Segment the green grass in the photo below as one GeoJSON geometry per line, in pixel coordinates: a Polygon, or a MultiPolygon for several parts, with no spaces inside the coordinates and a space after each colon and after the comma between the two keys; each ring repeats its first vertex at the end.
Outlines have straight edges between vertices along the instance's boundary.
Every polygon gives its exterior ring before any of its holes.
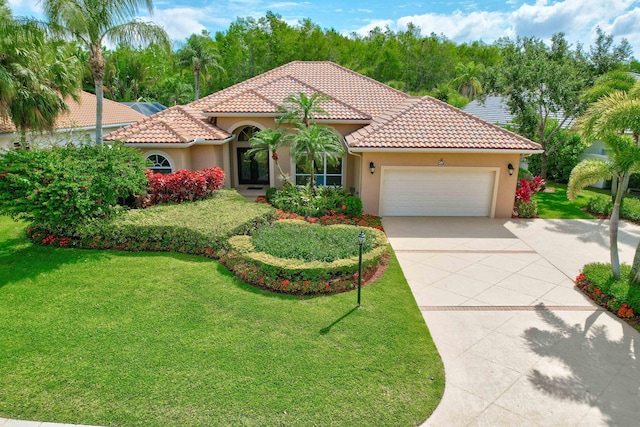
{"type": "Polygon", "coordinates": [[[600,190],[589,188],[582,191],[575,201],[571,201],[567,198],[566,191],[566,184],[552,184],[548,184],[546,188],[555,190],[555,192],[540,192],[532,196],[538,202],[538,213],[540,218],[551,219],[592,219],[595,217],[582,210],[587,204],[590,197],[600,194],[607,190],[600,190]]]}
{"type": "Polygon", "coordinates": [[[424,322],[394,256],[381,280],[363,289],[361,309],[354,309],[356,294],[348,293],[310,299],[267,293],[239,282],[217,263],[206,258],[168,253],[132,253],[53,248],[32,245],[24,236],[24,226],[0,216],[0,417],[113,426],[277,426],[416,425],[425,419],[437,406],[444,388],[444,369],[424,322]]]}
{"type": "Polygon", "coordinates": [[[374,239],[368,229],[360,227],[330,227],[310,224],[302,221],[279,221],[268,227],[263,227],[256,231],[252,237],[252,242],[257,252],[264,252],[279,258],[300,259],[306,261],[316,261],[331,262],[335,260],[353,257],[358,255],[359,248],[356,243],[358,234],[361,230],[369,235],[363,246],[363,252],[369,252],[372,247],[371,243],[374,239]]]}

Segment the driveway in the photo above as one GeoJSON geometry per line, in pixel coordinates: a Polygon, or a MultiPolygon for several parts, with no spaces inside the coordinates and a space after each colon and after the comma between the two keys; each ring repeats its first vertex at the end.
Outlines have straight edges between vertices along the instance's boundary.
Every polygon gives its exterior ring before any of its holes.
{"type": "MultiPolygon", "coordinates": [[[[424,426],[502,425],[506,426],[523,425],[637,425],[638,403],[640,399],[640,334],[610,314],[601,310],[574,288],[573,280],[585,263],[595,261],[608,262],[608,222],[595,220],[494,220],[486,218],[405,218],[390,217],[383,220],[383,225],[444,362],[446,377],[445,397],[424,426]]],[[[620,229],[619,241],[621,261],[631,263],[640,236],[640,227],[624,223],[620,229]]]]}

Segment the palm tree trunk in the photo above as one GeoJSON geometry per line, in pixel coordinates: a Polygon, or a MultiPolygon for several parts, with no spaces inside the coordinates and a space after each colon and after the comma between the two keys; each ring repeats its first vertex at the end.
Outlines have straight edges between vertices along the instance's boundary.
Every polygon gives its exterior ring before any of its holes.
{"type": "Polygon", "coordinates": [[[633,264],[629,278],[630,284],[631,286],[640,287],[640,241],[637,247],[633,262],[633,264]]]}
{"type": "Polygon", "coordinates": [[[612,273],[616,279],[620,279],[620,266],[618,248],[618,240],[619,216],[621,201],[624,193],[623,189],[628,185],[629,178],[629,174],[626,174],[621,177],[622,181],[616,193],[610,220],[610,256],[612,273]]]}
{"type": "Polygon", "coordinates": [[[200,85],[199,74],[199,69],[196,67],[194,67],[195,90],[195,100],[198,100],[199,98],[200,85]]]}
{"type": "Polygon", "coordinates": [[[103,79],[94,79],[96,98],[96,122],[95,145],[102,145],[102,128],[103,106],[103,79]]]}

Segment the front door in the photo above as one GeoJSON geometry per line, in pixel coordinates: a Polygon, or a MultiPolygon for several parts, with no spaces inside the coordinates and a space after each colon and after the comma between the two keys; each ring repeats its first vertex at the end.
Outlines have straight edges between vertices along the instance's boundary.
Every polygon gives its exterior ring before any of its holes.
{"type": "Polygon", "coordinates": [[[255,155],[248,155],[247,152],[251,149],[248,147],[237,147],[238,172],[239,184],[242,185],[269,185],[269,167],[268,156],[265,156],[264,160],[261,161],[256,159],[255,155]]]}

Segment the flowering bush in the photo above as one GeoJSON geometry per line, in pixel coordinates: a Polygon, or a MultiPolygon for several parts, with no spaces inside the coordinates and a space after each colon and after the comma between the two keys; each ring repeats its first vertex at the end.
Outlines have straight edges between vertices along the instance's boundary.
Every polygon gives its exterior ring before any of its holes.
{"type": "Polygon", "coordinates": [[[171,174],[166,174],[154,173],[147,168],[148,190],[148,194],[145,200],[145,206],[155,205],[160,203],[173,202],[179,203],[201,199],[222,188],[225,178],[224,171],[217,167],[213,167],[193,172],[183,169],[177,171],[171,174]]]}
{"type": "MultiPolygon", "coordinates": [[[[628,303],[622,301],[614,295],[606,293],[604,289],[607,285],[601,286],[597,285],[594,281],[588,278],[584,273],[580,273],[575,280],[576,286],[592,300],[597,304],[607,309],[622,318],[631,318],[635,316],[633,309],[628,303]]],[[[596,264],[585,266],[589,270],[600,267],[596,264]]]]}
{"type": "Polygon", "coordinates": [[[299,220],[306,221],[312,224],[329,225],[336,225],[338,224],[353,225],[373,228],[384,231],[382,225],[380,217],[366,214],[359,217],[350,218],[344,213],[338,213],[332,210],[327,214],[320,217],[305,216],[288,212],[278,209],[276,213],[276,220],[299,220]]]}
{"type": "Polygon", "coordinates": [[[536,176],[532,180],[528,180],[525,178],[518,180],[517,187],[515,194],[515,205],[519,217],[530,218],[537,216],[537,203],[530,197],[534,194],[544,189],[546,185],[545,181],[540,176],[536,176]]]}

